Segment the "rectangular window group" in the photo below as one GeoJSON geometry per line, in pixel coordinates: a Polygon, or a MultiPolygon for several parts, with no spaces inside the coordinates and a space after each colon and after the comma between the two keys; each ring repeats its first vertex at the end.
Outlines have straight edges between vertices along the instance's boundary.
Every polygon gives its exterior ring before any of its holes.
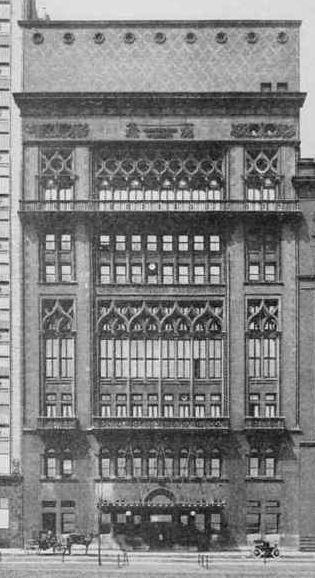
{"type": "Polygon", "coordinates": [[[57,234],[55,233],[50,233],[45,235],[42,247],[43,275],[43,280],[47,283],[54,283],[58,282],[63,283],[72,282],[74,279],[74,262],[73,239],[72,234],[68,233],[57,234]]]}
{"type": "Polygon", "coordinates": [[[100,378],[121,378],[130,376],[134,378],[153,378],[190,379],[191,375],[196,379],[222,379],[222,339],[215,339],[193,340],[193,347],[190,340],[184,339],[128,339],[105,339],[100,339],[100,378]]]}
{"type": "Polygon", "coordinates": [[[97,237],[96,249],[98,273],[97,282],[102,285],[116,284],[121,285],[129,284],[136,285],[144,284],[157,285],[201,285],[210,284],[217,285],[223,282],[224,277],[223,262],[223,249],[221,236],[217,234],[210,235],[189,235],[185,234],[175,235],[143,235],[139,234],[125,235],[102,234],[97,237]]]}

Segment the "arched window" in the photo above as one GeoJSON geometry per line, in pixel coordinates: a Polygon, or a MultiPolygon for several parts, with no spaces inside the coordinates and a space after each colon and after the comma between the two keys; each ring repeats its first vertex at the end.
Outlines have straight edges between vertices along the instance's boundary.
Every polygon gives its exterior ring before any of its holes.
{"type": "Polygon", "coordinates": [[[44,459],[44,473],[45,477],[54,479],[54,478],[58,477],[59,472],[58,471],[58,462],[55,449],[50,448],[46,451],[44,459]]]}
{"type": "Polygon", "coordinates": [[[164,453],[164,476],[168,478],[173,478],[174,474],[174,457],[173,453],[171,449],[166,449],[164,453]]]}
{"type": "Polygon", "coordinates": [[[188,478],[189,474],[189,454],[188,449],[184,448],[180,451],[179,464],[179,473],[180,477],[184,478],[188,478]]]}
{"type": "Polygon", "coordinates": [[[195,476],[199,478],[203,478],[205,474],[205,460],[204,453],[203,449],[198,449],[195,456],[194,460],[195,464],[194,472],[195,476]]]}
{"type": "Polygon", "coordinates": [[[149,453],[148,460],[148,474],[149,478],[156,478],[158,474],[158,464],[157,453],[155,449],[151,449],[149,453]]]}
{"type": "Polygon", "coordinates": [[[111,474],[110,467],[110,455],[108,449],[104,448],[103,448],[100,455],[100,477],[103,478],[109,478],[111,474]]]}
{"type": "Polygon", "coordinates": [[[69,379],[74,377],[74,344],[73,323],[74,319],[73,304],[73,300],[58,300],[54,301],[43,301],[43,308],[44,349],[45,363],[45,375],[46,379],[69,379]]]}
{"type": "Polygon", "coordinates": [[[132,464],[132,474],[133,478],[141,478],[143,474],[142,469],[142,459],[141,450],[139,449],[134,449],[133,451],[132,464]]]}
{"type": "Polygon", "coordinates": [[[119,450],[117,456],[117,470],[116,470],[118,479],[119,478],[126,478],[127,474],[127,463],[126,454],[124,450],[119,450]]]}
{"type": "Polygon", "coordinates": [[[73,463],[72,454],[69,448],[65,449],[61,457],[60,463],[61,469],[61,475],[64,477],[71,477],[73,473],[73,463]]]}
{"type": "Polygon", "coordinates": [[[220,453],[221,452],[217,449],[213,449],[211,453],[210,460],[210,476],[216,478],[220,478],[221,476],[221,471],[222,463],[220,453]]]}
{"type": "Polygon", "coordinates": [[[250,453],[248,460],[248,475],[251,477],[256,478],[254,477],[259,477],[260,473],[260,459],[258,451],[256,448],[251,448],[250,453]]]}

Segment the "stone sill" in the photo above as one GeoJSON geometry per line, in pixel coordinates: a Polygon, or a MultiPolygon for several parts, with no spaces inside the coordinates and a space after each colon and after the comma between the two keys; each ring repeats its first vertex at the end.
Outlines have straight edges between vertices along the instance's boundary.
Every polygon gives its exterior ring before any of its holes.
{"type": "Polygon", "coordinates": [[[152,478],[143,476],[139,478],[119,478],[115,477],[107,478],[95,478],[94,481],[98,483],[137,483],[158,483],[161,485],[168,483],[199,483],[203,482],[220,484],[221,483],[229,483],[229,478],[218,478],[212,477],[200,478],[196,477],[188,478],[183,478],[177,477],[171,478],[167,477],[163,477],[152,478]]]}
{"type": "Polygon", "coordinates": [[[253,482],[272,483],[282,483],[284,482],[283,478],[275,477],[276,478],[270,477],[254,477],[246,476],[245,478],[245,482],[253,482]]]}

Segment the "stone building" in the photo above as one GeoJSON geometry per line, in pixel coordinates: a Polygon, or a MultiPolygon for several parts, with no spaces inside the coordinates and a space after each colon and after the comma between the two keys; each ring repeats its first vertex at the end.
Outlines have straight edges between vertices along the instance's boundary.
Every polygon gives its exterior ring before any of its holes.
{"type": "Polygon", "coordinates": [[[186,547],[204,549],[241,545],[261,534],[290,547],[310,545],[315,534],[314,495],[314,329],[311,321],[314,310],[314,281],[313,204],[315,171],[313,162],[299,159],[299,112],[305,97],[299,89],[299,21],[68,22],[27,20],[22,22],[24,59],[23,89],[15,98],[22,115],[23,151],[23,184],[21,188],[20,216],[23,233],[23,417],[24,539],[28,539],[43,529],[60,533],[97,530],[97,504],[102,510],[101,530],[109,544],[113,539],[130,547],[186,547]]]}

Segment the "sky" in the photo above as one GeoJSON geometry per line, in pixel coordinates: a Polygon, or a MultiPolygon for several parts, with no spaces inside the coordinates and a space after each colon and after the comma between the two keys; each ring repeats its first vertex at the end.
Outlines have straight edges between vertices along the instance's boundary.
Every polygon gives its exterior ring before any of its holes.
{"type": "Polygon", "coordinates": [[[97,20],[142,19],[201,19],[211,20],[222,19],[285,19],[302,20],[301,37],[301,90],[309,93],[301,114],[301,137],[302,145],[301,152],[304,157],[315,157],[315,107],[315,0],[309,0],[157,0],[116,0],[111,2],[104,0],[37,0],[37,6],[46,10],[52,19],[67,20],[78,20],[82,19],[97,20]]]}

